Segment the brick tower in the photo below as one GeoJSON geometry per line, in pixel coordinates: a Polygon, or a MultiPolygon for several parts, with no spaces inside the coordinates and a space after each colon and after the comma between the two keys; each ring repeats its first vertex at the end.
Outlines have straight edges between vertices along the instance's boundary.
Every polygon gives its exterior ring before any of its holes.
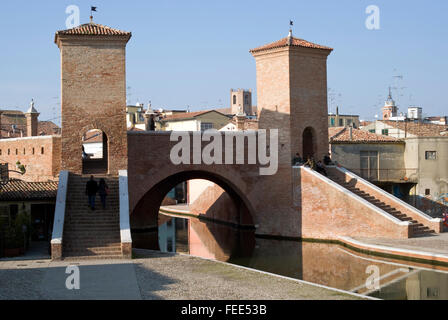
{"type": "Polygon", "coordinates": [[[107,173],[116,175],[120,169],[127,169],[127,143],[126,110],[125,47],[131,37],[131,33],[118,30],[91,22],[72,29],[56,32],[55,41],[60,50],[61,58],[61,86],[62,146],[61,169],[80,174],[83,166],[82,157],[82,139],[84,134],[90,130],[98,129],[104,133],[106,143],[103,150],[108,150],[104,156],[107,161],[107,173]]]}
{"type": "Polygon", "coordinates": [[[316,159],[321,159],[328,151],[328,118],[327,95],[327,57],[333,49],[293,37],[290,29],[289,35],[281,40],[250,50],[256,61],[259,129],[279,128],[279,163],[290,166],[293,155],[298,152],[304,157],[312,156],[316,159]]]}

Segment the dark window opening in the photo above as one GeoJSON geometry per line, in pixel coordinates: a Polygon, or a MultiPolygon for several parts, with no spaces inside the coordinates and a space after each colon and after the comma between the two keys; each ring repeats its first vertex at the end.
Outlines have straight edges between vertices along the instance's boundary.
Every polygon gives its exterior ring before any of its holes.
{"type": "Polygon", "coordinates": [[[437,158],[437,152],[435,151],[426,151],[425,154],[425,159],[428,160],[436,160],[437,158]]]}

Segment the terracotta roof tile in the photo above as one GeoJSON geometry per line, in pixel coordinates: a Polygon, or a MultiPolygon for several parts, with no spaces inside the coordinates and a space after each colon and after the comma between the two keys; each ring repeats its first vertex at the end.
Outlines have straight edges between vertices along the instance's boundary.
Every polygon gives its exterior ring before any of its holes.
{"type": "Polygon", "coordinates": [[[34,200],[51,199],[55,199],[57,194],[58,182],[53,181],[45,182],[28,182],[20,180],[12,179],[5,185],[0,187],[0,200],[4,201],[23,200],[34,200]]]}
{"type": "Polygon", "coordinates": [[[385,120],[381,120],[381,122],[398,129],[405,131],[410,134],[420,137],[429,137],[448,136],[448,125],[442,125],[430,123],[410,122],[401,121],[385,120]]]}
{"type": "MultiPolygon", "coordinates": [[[[293,37],[292,38],[291,46],[294,47],[303,47],[310,48],[327,50],[331,51],[333,50],[332,48],[313,43],[305,40],[293,37]]],[[[284,47],[288,47],[288,37],[285,37],[285,38],[256,48],[249,51],[252,53],[258,52],[266,50],[284,47]]]]}
{"type": "Polygon", "coordinates": [[[211,112],[215,112],[225,116],[225,115],[218,111],[214,110],[204,110],[206,111],[188,112],[175,114],[167,116],[162,119],[162,121],[170,121],[181,120],[192,119],[203,114],[205,114],[211,112]]]}
{"type": "Polygon", "coordinates": [[[98,24],[92,23],[87,23],[71,29],[57,31],[55,35],[97,35],[120,36],[129,36],[132,34],[129,32],[123,31],[106,26],[98,24]]]}
{"type": "Polygon", "coordinates": [[[380,143],[385,143],[402,142],[403,140],[392,137],[380,135],[366,131],[360,129],[352,128],[352,136],[350,139],[350,132],[349,128],[345,127],[329,127],[329,137],[330,143],[336,142],[357,143],[373,143],[371,142],[380,143]]]}

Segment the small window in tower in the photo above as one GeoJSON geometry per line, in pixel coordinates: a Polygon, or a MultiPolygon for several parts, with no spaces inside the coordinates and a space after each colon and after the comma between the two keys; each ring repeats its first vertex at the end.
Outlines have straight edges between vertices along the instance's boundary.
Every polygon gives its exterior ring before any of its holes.
{"type": "Polygon", "coordinates": [[[10,155],[10,149],[8,149],[8,155],[10,155]]]}
{"type": "Polygon", "coordinates": [[[427,196],[431,194],[430,191],[430,189],[425,189],[425,196],[427,196]]]}
{"type": "Polygon", "coordinates": [[[32,151],[33,156],[35,153],[35,148],[33,146],[32,151]]]}
{"type": "Polygon", "coordinates": [[[26,153],[26,149],[24,147],[23,152],[24,156],[26,153]]]}
{"type": "Polygon", "coordinates": [[[18,155],[18,149],[16,149],[15,152],[16,155],[18,155]]]}
{"type": "Polygon", "coordinates": [[[0,157],[2,154],[2,150],[0,148],[0,157]]]}
{"type": "Polygon", "coordinates": [[[44,154],[44,147],[41,147],[41,154],[44,154]]]}
{"type": "Polygon", "coordinates": [[[245,105],[249,105],[249,96],[247,95],[245,95],[245,105]]]}
{"type": "Polygon", "coordinates": [[[233,104],[236,104],[236,99],[237,101],[236,95],[233,95],[233,104]]]}

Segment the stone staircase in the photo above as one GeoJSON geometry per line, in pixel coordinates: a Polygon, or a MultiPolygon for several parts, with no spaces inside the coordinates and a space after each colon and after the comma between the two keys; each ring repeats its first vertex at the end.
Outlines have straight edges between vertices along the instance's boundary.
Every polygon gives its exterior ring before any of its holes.
{"type": "Polygon", "coordinates": [[[62,256],[65,258],[81,258],[110,259],[123,258],[121,248],[119,209],[119,198],[118,177],[103,175],[96,175],[95,179],[98,183],[101,178],[104,178],[109,188],[109,194],[106,201],[106,210],[102,209],[99,195],[97,194],[94,212],[89,208],[87,197],[85,193],[86,182],[90,179],[90,175],[83,176],[70,174],[68,186],[63,238],[62,256]]]}
{"type": "Polygon", "coordinates": [[[410,217],[401,211],[396,208],[392,203],[386,203],[378,199],[371,194],[352,185],[339,175],[335,174],[331,169],[328,173],[328,178],[329,178],[343,187],[379,208],[398,219],[402,221],[407,221],[411,223],[412,233],[411,231],[412,237],[419,237],[435,233],[435,231],[421,222],[410,217]]]}

